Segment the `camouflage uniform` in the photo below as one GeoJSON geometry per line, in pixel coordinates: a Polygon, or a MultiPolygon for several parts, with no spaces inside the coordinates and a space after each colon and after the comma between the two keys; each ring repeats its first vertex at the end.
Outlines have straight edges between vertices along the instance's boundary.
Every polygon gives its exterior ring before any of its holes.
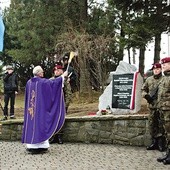
{"type": "MultiPolygon", "coordinates": [[[[64,83],[63,91],[64,95],[65,104],[66,110],[66,114],[67,112],[67,110],[69,106],[72,99],[72,95],[71,88],[70,84],[65,80],[64,83]]],[[[54,79],[56,77],[53,77],[50,79],[54,79]]]]}
{"type": "Polygon", "coordinates": [[[162,156],[164,157],[160,157],[156,160],[159,162],[163,162],[165,164],[170,164],[170,71],[166,72],[164,72],[165,75],[162,80],[159,86],[158,95],[158,105],[160,112],[161,116],[161,122],[163,123],[164,131],[163,135],[165,136],[167,144],[167,148],[166,155],[162,156]]]}
{"type": "MultiPolygon", "coordinates": [[[[148,116],[149,122],[149,128],[150,134],[152,138],[152,144],[148,147],[146,148],[149,150],[157,149],[161,151],[165,150],[164,146],[161,146],[166,144],[162,143],[162,137],[164,132],[163,129],[163,124],[161,123],[160,114],[157,110],[158,110],[157,103],[157,93],[158,87],[160,83],[162,80],[162,74],[160,73],[159,75],[155,75],[148,77],[143,85],[142,90],[142,96],[144,99],[146,95],[152,96],[151,97],[151,102],[148,103],[148,107],[150,111],[149,118],[148,116]],[[152,93],[156,93],[154,95],[154,97],[152,93]]],[[[164,140],[165,142],[165,139],[164,140]]]]}
{"type": "MultiPolygon", "coordinates": [[[[64,84],[63,90],[65,103],[66,113],[67,113],[68,108],[72,98],[72,95],[70,83],[68,83],[65,79],[64,84]]],[[[62,138],[63,133],[62,128],[58,133],[53,135],[49,140],[50,143],[54,143],[59,142],[57,143],[61,144],[63,143],[62,138]]],[[[52,77],[51,79],[53,79],[57,77],[56,75],[56,77],[52,77]]]]}
{"type": "MultiPolygon", "coordinates": [[[[149,127],[150,133],[152,138],[157,138],[163,135],[161,134],[160,129],[159,116],[157,112],[156,114],[157,108],[157,98],[154,98],[152,102],[153,103],[148,103],[148,107],[150,111],[149,118],[149,127]]],[[[162,74],[158,75],[155,75],[148,77],[143,85],[142,90],[142,97],[146,98],[145,97],[145,95],[151,95],[152,90],[156,89],[157,87],[158,89],[158,85],[162,79],[162,74]]]]}
{"type": "Polygon", "coordinates": [[[67,110],[72,100],[72,94],[71,87],[69,82],[66,81],[65,80],[63,89],[65,102],[66,110],[66,112],[67,114],[67,110]]]}
{"type": "Polygon", "coordinates": [[[167,140],[168,144],[168,148],[170,149],[170,70],[168,73],[167,71],[161,82],[159,86],[158,95],[158,105],[161,115],[161,121],[163,122],[164,126],[164,134],[167,140]]]}

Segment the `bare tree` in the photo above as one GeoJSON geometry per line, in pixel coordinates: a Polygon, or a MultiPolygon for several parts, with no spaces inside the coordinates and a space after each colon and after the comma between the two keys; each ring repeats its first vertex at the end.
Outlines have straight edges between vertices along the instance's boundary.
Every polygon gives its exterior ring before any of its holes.
{"type": "Polygon", "coordinates": [[[82,33],[76,31],[70,28],[69,32],[62,34],[59,38],[58,36],[56,47],[56,53],[58,57],[58,58],[64,54],[64,53],[72,51],[78,51],[78,55],[74,60],[74,66],[80,76],[79,78],[80,84],[80,92],[87,92],[90,99],[92,96],[92,89],[99,90],[101,89],[101,86],[104,90],[105,83],[108,76],[107,67],[106,69],[105,63],[109,61],[109,55],[110,45],[114,40],[114,39],[110,37],[98,36],[97,37],[90,35],[84,31],[80,32],[82,33]]]}

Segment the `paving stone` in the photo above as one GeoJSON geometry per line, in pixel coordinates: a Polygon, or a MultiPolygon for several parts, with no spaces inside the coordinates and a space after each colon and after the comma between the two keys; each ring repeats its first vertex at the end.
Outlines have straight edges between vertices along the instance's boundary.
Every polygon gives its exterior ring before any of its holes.
{"type": "Polygon", "coordinates": [[[0,170],[61,170],[170,170],[170,165],[163,165],[155,160],[159,157],[164,153],[157,151],[148,151],[143,147],[125,146],[109,144],[94,144],[72,143],[65,143],[61,145],[57,144],[52,144],[47,153],[36,155],[28,154],[25,149],[25,146],[19,142],[10,142],[0,141],[0,170]]]}

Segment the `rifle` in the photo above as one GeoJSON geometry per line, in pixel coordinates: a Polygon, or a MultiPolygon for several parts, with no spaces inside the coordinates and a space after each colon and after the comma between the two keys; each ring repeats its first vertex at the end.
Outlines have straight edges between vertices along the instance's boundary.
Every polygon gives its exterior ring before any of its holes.
{"type": "Polygon", "coordinates": [[[158,88],[161,82],[162,81],[160,81],[155,88],[150,91],[150,96],[152,99],[153,100],[157,99],[158,95],[158,89],[160,88],[158,88]]]}
{"type": "Polygon", "coordinates": [[[158,89],[159,83],[155,88],[150,91],[150,96],[152,99],[153,100],[157,99],[158,93],[158,89]]]}

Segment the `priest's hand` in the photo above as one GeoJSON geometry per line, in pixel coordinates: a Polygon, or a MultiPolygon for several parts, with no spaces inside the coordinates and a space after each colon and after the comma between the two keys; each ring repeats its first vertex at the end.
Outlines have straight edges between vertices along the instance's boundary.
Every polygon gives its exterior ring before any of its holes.
{"type": "Polygon", "coordinates": [[[65,71],[62,75],[64,76],[62,77],[67,77],[68,75],[68,71],[65,71]]]}

